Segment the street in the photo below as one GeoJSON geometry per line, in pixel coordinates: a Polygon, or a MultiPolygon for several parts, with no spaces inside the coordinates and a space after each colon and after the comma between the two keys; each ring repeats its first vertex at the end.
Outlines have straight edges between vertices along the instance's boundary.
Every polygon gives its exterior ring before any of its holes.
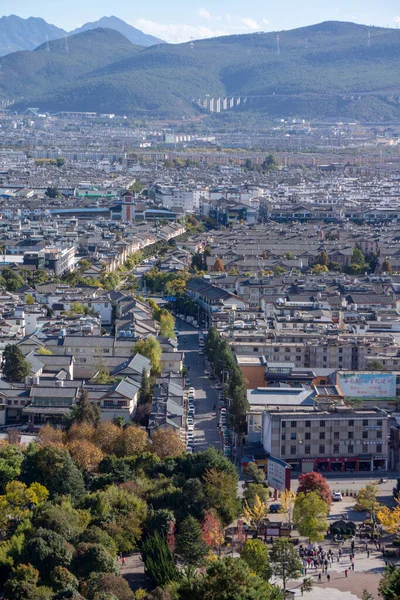
{"type": "Polygon", "coordinates": [[[184,363],[186,365],[187,375],[190,381],[190,385],[195,388],[196,392],[196,402],[195,400],[196,412],[194,422],[195,426],[194,431],[195,451],[205,451],[211,444],[220,450],[222,446],[219,433],[217,427],[217,418],[214,407],[217,403],[217,393],[211,381],[204,374],[204,366],[205,356],[198,355],[199,349],[198,338],[199,330],[179,319],[175,319],[179,329],[179,350],[184,352],[185,356],[184,363]],[[186,343],[183,341],[185,337],[187,339],[186,343]]]}

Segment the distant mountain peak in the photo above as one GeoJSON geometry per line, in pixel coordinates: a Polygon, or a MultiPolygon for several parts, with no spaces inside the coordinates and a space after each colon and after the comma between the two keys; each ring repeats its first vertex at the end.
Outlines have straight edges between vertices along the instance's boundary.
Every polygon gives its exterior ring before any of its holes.
{"type": "Polygon", "coordinates": [[[12,15],[0,17],[0,56],[22,50],[32,50],[46,41],[46,39],[52,40],[62,37],[66,32],[62,29],[48,23],[40,17],[31,17],[24,19],[13,14],[12,15]]]}
{"type": "Polygon", "coordinates": [[[78,28],[70,32],[70,34],[75,34],[92,29],[103,28],[108,28],[113,29],[119,32],[135,45],[146,47],[163,43],[163,41],[151,35],[145,33],[129,24],[114,15],[107,17],[105,16],[94,22],[89,22],[78,28]]]}

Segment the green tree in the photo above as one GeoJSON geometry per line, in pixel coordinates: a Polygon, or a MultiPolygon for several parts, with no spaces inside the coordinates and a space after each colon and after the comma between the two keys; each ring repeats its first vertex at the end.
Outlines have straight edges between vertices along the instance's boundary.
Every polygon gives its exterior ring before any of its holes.
{"type": "Polygon", "coordinates": [[[69,570],[64,567],[58,566],[51,572],[49,577],[52,588],[57,591],[60,591],[68,589],[78,589],[78,580],[69,570]]]}
{"type": "Polygon", "coordinates": [[[398,600],[400,597],[400,568],[394,565],[389,563],[385,570],[384,575],[379,584],[379,592],[384,600],[398,600]]]}
{"type": "Polygon", "coordinates": [[[214,508],[224,525],[229,525],[237,517],[240,510],[240,502],[237,496],[237,478],[234,474],[222,471],[212,468],[207,471],[204,476],[204,487],[206,499],[209,508],[214,508]]]}
{"type": "Polygon", "coordinates": [[[371,359],[373,360],[369,360],[366,367],[368,371],[380,371],[384,370],[384,366],[382,362],[380,360],[376,359],[371,359]]]}
{"type": "Polygon", "coordinates": [[[201,527],[198,521],[193,516],[188,516],[180,525],[178,533],[176,536],[176,553],[184,564],[198,566],[201,564],[208,551],[207,547],[203,540],[201,527]]]}
{"type": "Polygon", "coordinates": [[[356,265],[360,267],[364,267],[366,263],[365,256],[361,250],[357,247],[356,246],[353,250],[352,254],[351,263],[356,265]]]}
{"type": "Polygon", "coordinates": [[[175,324],[175,320],[173,316],[169,313],[167,314],[162,314],[160,317],[160,334],[165,337],[175,339],[176,335],[174,331],[175,324]]]}
{"type": "Polygon", "coordinates": [[[95,404],[90,402],[86,388],[82,388],[81,394],[79,399],[73,406],[70,412],[65,417],[67,428],[69,429],[73,423],[81,423],[85,422],[96,426],[100,421],[101,415],[99,407],[95,404]]]}
{"type": "Polygon", "coordinates": [[[147,370],[144,368],[142,372],[141,383],[138,396],[138,404],[147,404],[151,403],[152,399],[152,393],[150,385],[150,379],[148,375],[147,370]]]}
{"type": "Polygon", "coordinates": [[[179,588],[179,596],[180,600],[193,600],[194,598],[204,600],[270,600],[279,598],[278,590],[267,582],[254,573],[244,560],[230,557],[213,562],[207,569],[205,576],[203,577],[183,581],[179,588]]]}
{"type": "Polygon", "coordinates": [[[51,497],[69,495],[74,499],[79,499],[84,493],[85,487],[82,473],[74,463],[68,451],[63,448],[48,446],[40,448],[34,447],[27,452],[25,459],[22,465],[21,474],[22,479],[27,483],[38,482],[45,486],[49,491],[51,497]]]}
{"type": "Polygon", "coordinates": [[[46,196],[51,199],[54,199],[61,195],[60,194],[60,193],[56,187],[48,186],[45,192],[45,194],[46,196]]]}
{"type": "Polygon", "coordinates": [[[30,294],[28,293],[26,296],[25,300],[27,305],[32,305],[36,302],[35,301],[34,297],[30,294]]]}
{"type": "Polygon", "coordinates": [[[101,544],[81,543],[77,547],[71,563],[71,571],[77,576],[79,580],[85,580],[93,573],[111,573],[115,574],[117,570],[114,558],[113,558],[101,544]]]}
{"type": "Polygon", "coordinates": [[[2,369],[4,377],[11,382],[24,382],[26,378],[31,372],[31,367],[29,362],[25,358],[20,348],[17,345],[7,344],[3,352],[2,369]]]}
{"type": "Polygon", "coordinates": [[[99,594],[104,594],[107,599],[113,595],[118,600],[134,600],[134,595],[131,590],[127,581],[121,577],[118,576],[111,573],[92,573],[84,585],[84,589],[87,600],[99,600],[99,594]]]}
{"type": "Polygon", "coordinates": [[[247,563],[251,570],[255,572],[260,578],[266,581],[270,579],[272,572],[269,560],[269,553],[268,549],[262,541],[258,539],[248,539],[245,544],[241,553],[241,558],[247,563]]]}
{"type": "Polygon", "coordinates": [[[39,572],[29,564],[22,564],[13,569],[12,573],[6,584],[4,589],[5,597],[11,600],[50,600],[53,596],[52,590],[43,586],[38,586],[39,576],[39,572]]]}
{"type": "Polygon", "coordinates": [[[268,488],[261,484],[251,483],[246,486],[243,496],[249,507],[253,508],[255,504],[256,498],[258,496],[262,503],[266,503],[269,497],[269,492],[268,488]]]}
{"type": "Polygon", "coordinates": [[[270,554],[270,561],[273,574],[277,577],[282,580],[284,593],[286,596],[286,589],[288,581],[292,579],[296,579],[301,575],[302,564],[297,549],[286,539],[276,539],[273,545],[270,554]]]}
{"type": "Polygon", "coordinates": [[[40,571],[42,578],[48,577],[51,571],[57,567],[69,567],[72,557],[72,548],[61,535],[49,530],[39,528],[32,537],[28,541],[25,546],[22,557],[24,562],[29,562],[40,571]]]}
{"type": "Polygon", "coordinates": [[[284,256],[286,260],[294,260],[295,258],[294,254],[292,252],[288,251],[287,251],[284,256]]]}
{"type": "Polygon", "coordinates": [[[57,168],[58,166],[59,168],[63,166],[64,165],[66,160],[65,157],[58,157],[56,160],[57,164],[57,168]]]}
{"type": "Polygon", "coordinates": [[[277,170],[279,167],[279,163],[274,155],[270,154],[264,159],[264,160],[261,167],[263,172],[267,172],[277,170]]]}
{"type": "Polygon", "coordinates": [[[156,532],[142,542],[141,553],[142,559],[144,563],[146,573],[154,582],[157,586],[164,586],[178,578],[178,573],[172,555],[165,538],[156,532]]]}
{"type": "Polygon", "coordinates": [[[244,477],[253,481],[258,484],[262,484],[265,480],[265,472],[263,468],[259,468],[255,462],[250,462],[244,467],[243,472],[244,477]]]}
{"type": "Polygon", "coordinates": [[[150,335],[145,340],[140,340],[134,345],[132,351],[134,355],[138,353],[149,359],[151,363],[152,374],[156,375],[161,374],[162,367],[161,366],[161,358],[162,350],[159,342],[154,336],[150,335]]]}
{"type": "Polygon", "coordinates": [[[320,541],[324,539],[324,535],[328,527],[327,518],[329,510],[329,505],[319,496],[318,492],[314,491],[307,494],[299,493],[295,501],[293,513],[293,521],[297,529],[301,536],[308,537],[312,542],[316,541],[320,541]]]}
{"type": "Polygon", "coordinates": [[[24,459],[24,455],[20,448],[13,445],[9,444],[5,446],[0,446],[0,492],[4,494],[5,488],[7,483],[13,480],[18,479],[21,473],[21,467],[24,459]]]}
{"type": "Polygon", "coordinates": [[[380,507],[380,505],[377,499],[378,487],[374,484],[368,483],[364,488],[360,489],[356,497],[355,510],[360,511],[366,511],[370,512],[374,520],[376,514],[380,507]]]}

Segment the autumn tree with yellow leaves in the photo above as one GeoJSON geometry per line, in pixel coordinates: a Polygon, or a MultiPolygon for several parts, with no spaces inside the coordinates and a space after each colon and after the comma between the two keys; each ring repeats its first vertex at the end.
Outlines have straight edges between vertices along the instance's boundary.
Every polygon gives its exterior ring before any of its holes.
{"type": "Polygon", "coordinates": [[[396,498],[397,505],[392,510],[386,506],[380,506],[380,507],[377,513],[377,516],[382,525],[388,532],[392,534],[396,534],[399,532],[400,524],[400,501],[396,498]]]}
{"type": "Polygon", "coordinates": [[[281,493],[280,499],[281,507],[280,512],[287,515],[289,525],[292,522],[293,512],[295,504],[296,498],[297,497],[295,492],[291,490],[286,490],[281,493]]]}
{"type": "Polygon", "coordinates": [[[253,507],[250,507],[246,501],[244,508],[244,519],[248,525],[256,529],[258,535],[259,528],[263,523],[267,516],[268,512],[268,505],[260,500],[259,496],[257,494],[253,507]]]}

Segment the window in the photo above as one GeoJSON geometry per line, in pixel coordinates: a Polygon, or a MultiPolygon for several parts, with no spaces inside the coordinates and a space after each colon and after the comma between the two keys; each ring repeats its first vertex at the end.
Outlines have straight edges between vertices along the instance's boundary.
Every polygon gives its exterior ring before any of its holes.
{"type": "Polygon", "coordinates": [[[286,426],[286,422],[282,422],[282,428],[285,428],[286,426]]]}
{"type": "Polygon", "coordinates": [[[340,432],[334,432],[334,439],[337,440],[340,438],[340,432]]]}
{"type": "Polygon", "coordinates": [[[285,447],[283,444],[281,447],[281,456],[284,456],[285,454],[285,447]]]}
{"type": "Polygon", "coordinates": [[[320,455],[325,454],[325,446],[323,445],[319,445],[319,453],[320,455]]]}
{"type": "Polygon", "coordinates": [[[311,434],[310,432],[306,432],[305,434],[305,438],[306,440],[310,440],[311,438],[311,434]]]}
{"type": "Polygon", "coordinates": [[[348,424],[350,428],[351,427],[354,426],[354,420],[349,420],[348,424]]]}
{"type": "Polygon", "coordinates": [[[290,435],[290,439],[292,440],[296,440],[296,433],[291,433],[290,435]]]}
{"type": "Polygon", "coordinates": [[[279,348],[274,348],[274,352],[277,353],[279,352],[279,348]]]}
{"type": "Polygon", "coordinates": [[[285,433],[282,433],[281,436],[281,440],[284,441],[285,441],[285,433]]]}
{"type": "Polygon", "coordinates": [[[365,455],[366,454],[368,453],[369,447],[368,445],[364,443],[362,446],[362,451],[365,455]]]}
{"type": "Polygon", "coordinates": [[[376,452],[378,453],[382,453],[382,444],[377,444],[376,448],[376,452]]]}
{"type": "Polygon", "coordinates": [[[363,439],[367,439],[368,437],[368,431],[363,431],[362,433],[362,437],[363,439]]]}
{"type": "Polygon", "coordinates": [[[308,455],[311,453],[311,447],[310,445],[306,445],[305,448],[305,454],[308,455]]]}
{"type": "Polygon", "coordinates": [[[320,420],[320,427],[325,427],[325,421],[324,420],[320,420]]]}
{"type": "Polygon", "coordinates": [[[381,439],[382,437],[382,431],[377,431],[376,434],[377,439],[381,439]]]}
{"type": "Polygon", "coordinates": [[[253,347],[253,351],[256,352],[260,351],[259,350],[259,348],[257,347],[253,347]]]}
{"type": "Polygon", "coordinates": [[[333,453],[335,454],[339,454],[339,444],[334,444],[333,447],[333,453]]]}
{"type": "Polygon", "coordinates": [[[348,454],[353,454],[354,452],[354,447],[353,445],[349,445],[348,448],[348,454]]]}
{"type": "Polygon", "coordinates": [[[290,454],[292,455],[296,455],[296,446],[291,446],[290,449],[290,454]]]}
{"type": "Polygon", "coordinates": [[[321,440],[325,440],[325,432],[320,432],[319,435],[319,439],[321,440]]]}
{"type": "Polygon", "coordinates": [[[368,420],[363,420],[363,426],[368,426],[368,420]]]}
{"type": "Polygon", "coordinates": [[[291,427],[294,428],[296,427],[297,423],[296,421],[291,421],[291,427]]]}
{"type": "Polygon", "coordinates": [[[349,433],[348,431],[348,438],[350,439],[354,439],[354,432],[350,431],[349,433]]]}
{"type": "Polygon", "coordinates": [[[311,421],[305,421],[305,427],[311,427],[311,421]]]}

